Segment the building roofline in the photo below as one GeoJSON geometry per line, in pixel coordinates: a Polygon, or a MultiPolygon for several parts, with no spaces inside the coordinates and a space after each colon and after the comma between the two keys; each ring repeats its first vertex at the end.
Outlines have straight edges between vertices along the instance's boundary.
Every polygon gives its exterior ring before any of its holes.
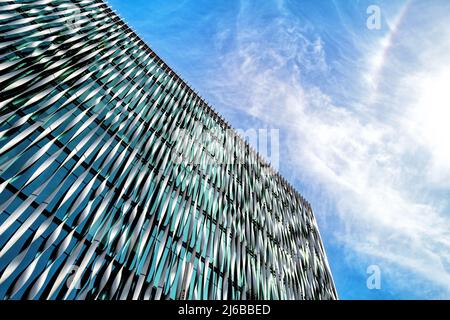
{"type": "Polygon", "coordinates": [[[263,166],[267,167],[281,182],[288,189],[296,194],[306,208],[312,211],[311,205],[296,188],[294,188],[290,182],[264,158],[238,133],[236,129],[231,126],[224,118],[221,114],[217,112],[197,90],[192,86],[177,72],[167,64],[155,50],[150,47],[121,15],[108,4],[107,0],[96,0],[99,2],[104,4],[110,12],[116,16],[124,26],[132,32],[147,51],[152,55],[163,65],[165,69],[173,73],[176,79],[180,81],[182,85],[185,85],[191,93],[195,94],[201,101],[201,106],[211,112],[220,124],[224,125],[226,129],[232,130],[236,135],[244,144],[245,147],[249,149],[253,153],[263,166]]]}

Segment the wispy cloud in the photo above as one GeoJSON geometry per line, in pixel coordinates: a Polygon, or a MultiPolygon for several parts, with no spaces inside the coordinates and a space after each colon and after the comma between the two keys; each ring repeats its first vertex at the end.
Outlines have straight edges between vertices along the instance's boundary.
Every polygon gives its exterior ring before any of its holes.
{"type": "MultiPolygon", "coordinates": [[[[363,19],[361,25],[345,26],[348,36],[347,42],[332,43],[301,13],[278,0],[269,11],[242,3],[234,26],[217,35],[216,45],[223,52],[220,68],[209,75],[208,93],[220,105],[246,113],[264,125],[280,128],[285,139],[285,157],[279,160],[290,166],[286,172],[295,172],[301,180],[310,182],[328,194],[326,200],[321,193],[311,193],[319,220],[333,219],[322,232],[332,233],[334,239],[344,246],[347,258],[362,261],[377,261],[389,280],[410,291],[418,284],[435,297],[450,296],[450,221],[448,199],[450,188],[450,125],[450,91],[447,87],[450,82],[450,24],[441,7],[411,3],[407,9],[403,6],[394,12],[386,12],[385,33],[378,35],[368,34],[363,19]],[[326,212],[317,209],[322,207],[314,202],[332,200],[334,211],[326,212]],[[343,54],[349,47],[358,55],[350,59],[343,54]],[[406,272],[415,276],[413,282],[402,276],[406,272]]],[[[338,11],[340,24],[347,19],[344,11],[338,11]]]]}

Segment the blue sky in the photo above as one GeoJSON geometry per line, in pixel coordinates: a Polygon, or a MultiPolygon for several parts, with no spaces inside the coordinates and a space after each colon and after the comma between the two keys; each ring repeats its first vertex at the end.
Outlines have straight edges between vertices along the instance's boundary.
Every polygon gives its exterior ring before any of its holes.
{"type": "Polygon", "coordinates": [[[276,128],[280,130],[280,171],[313,205],[339,295],[343,299],[433,299],[450,298],[450,217],[449,212],[450,172],[450,36],[450,1],[350,1],[346,0],[322,1],[272,1],[108,0],[110,4],[160,56],[208,101],[236,128],[276,128]],[[377,5],[381,11],[381,30],[369,30],[366,26],[368,5],[377,5]],[[368,290],[366,268],[375,264],[381,269],[381,290],[368,290]]]}

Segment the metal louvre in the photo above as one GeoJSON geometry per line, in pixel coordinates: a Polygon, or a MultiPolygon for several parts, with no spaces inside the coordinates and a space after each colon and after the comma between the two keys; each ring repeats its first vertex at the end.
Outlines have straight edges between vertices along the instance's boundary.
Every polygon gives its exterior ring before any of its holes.
{"type": "Polygon", "coordinates": [[[7,299],[337,299],[336,292],[311,207],[280,175],[272,170],[229,126],[218,114],[173,71],[104,3],[98,0],[68,0],[8,1],[0,0],[0,297],[7,299]],[[235,163],[235,153],[244,160],[244,164],[235,163]]]}

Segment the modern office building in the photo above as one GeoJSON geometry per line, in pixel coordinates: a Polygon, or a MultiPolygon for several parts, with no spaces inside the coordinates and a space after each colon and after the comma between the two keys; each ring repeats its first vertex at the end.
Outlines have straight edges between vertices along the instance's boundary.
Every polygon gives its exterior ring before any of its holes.
{"type": "Polygon", "coordinates": [[[38,0],[10,1],[0,0],[0,299],[333,299],[337,296],[312,210],[309,204],[242,139],[220,116],[167,65],[103,2],[98,0],[38,0]]]}

